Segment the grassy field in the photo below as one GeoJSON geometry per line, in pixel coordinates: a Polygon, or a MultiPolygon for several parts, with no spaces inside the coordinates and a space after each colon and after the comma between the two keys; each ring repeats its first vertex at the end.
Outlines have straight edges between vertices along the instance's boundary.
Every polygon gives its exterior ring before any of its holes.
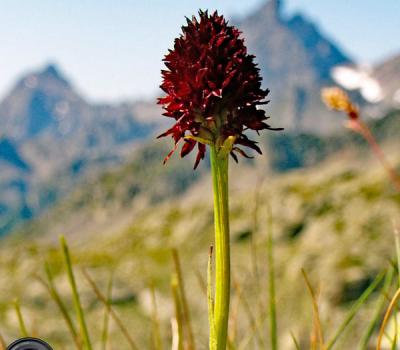
{"type": "MultiPolygon", "coordinates": [[[[281,350],[294,348],[291,331],[298,340],[301,348],[307,348],[312,327],[312,304],[301,271],[304,267],[314,288],[319,291],[321,320],[327,338],[332,336],[351,306],[380,272],[390,267],[394,254],[393,220],[398,217],[400,198],[387,180],[385,173],[366,152],[349,149],[335,154],[317,165],[283,174],[263,173],[259,165],[236,168],[232,184],[231,207],[233,282],[231,334],[238,349],[269,349],[268,320],[268,282],[267,239],[269,223],[271,219],[276,266],[277,304],[279,343],[281,350]]],[[[48,263],[54,282],[75,324],[71,293],[57,237],[63,232],[69,242],[77,280],[94,348],[101,346],[105,308],[83,276],[81,269],[86,269],[105,296],[111,275],[113,279],[111,305],[141,349],[151,348],[154,320],[151,288],[155,289],[157,311],[164,348],[171,348],[171,319],[175,313],[170,283],[174,270],[171,249],[178,248],[194,327],[194,333],[198,350],[208,347],[207,299],[203,290],[206,274],[209,243],[212,239],[213,217],[209,176],[204,173],[186,192],[165,199],[137,197],[131,202],[120,200],[129,192],[118,192],[118,179],[110,175],[95,189],[81,189],[26,232],[3,240],[0,255],[1,283],[0,332],[8,342],[18,336],[20,329],[13,302],[18,297],[28,333],[45,338],[58,349],[74,349],[74,343],[58,308],[39,279],[46,279],[44,263],[48,263]],[[86,190],[94,196],[85,196],[86,190]]],[[[374,312],[380,293],[374,293],[337,343],[336,349],[355,349],[374,312]]],[[[117,324],[110,319],[109,349],[131,348],[117,324]]],[[[390,144],[386,150],[394,163],[400,164],[395,144],[390,144]]]]}

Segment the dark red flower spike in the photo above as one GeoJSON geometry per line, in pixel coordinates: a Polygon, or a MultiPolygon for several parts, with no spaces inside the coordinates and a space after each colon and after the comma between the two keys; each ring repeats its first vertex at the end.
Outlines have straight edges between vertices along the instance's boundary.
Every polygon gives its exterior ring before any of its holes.
{"type": "Polygon", "coordinates": [[[211,16],[207,12],[199,11],[199,18],[187,19],[187,25],[182,27],[182,35],[174,41],[174,49],[170,50],[163,60],[167,69],[162,71],[163,82],[160,87],[167,94],[158,100],[165,110],[165,116],[175,119],[174,126],[158,137],[170,136],[174,139],[175,147],[167,157],[165,162],[174,151],[180,141],[184,141],[181,152],[182,158],[188,154],[198,145],[195,169],[204,157],[206,150],[206,144],[213,145],[219,150],[223,148],[230,153],[236,161],[236,153],[246,156],[245,152],[236,145],[249,147],[261,153],[255,141],[249,140],[244,131],[249,129],[258,131],[266,129],[275,130],[266,123],[267,118],[264,111],[256,106],[269,103],[265,99],[270,91],[261,89],[261,78],[253,56],[248,54],[239,30],[233,26],[229,26],[224,17],[215,12],[211,16]]]}

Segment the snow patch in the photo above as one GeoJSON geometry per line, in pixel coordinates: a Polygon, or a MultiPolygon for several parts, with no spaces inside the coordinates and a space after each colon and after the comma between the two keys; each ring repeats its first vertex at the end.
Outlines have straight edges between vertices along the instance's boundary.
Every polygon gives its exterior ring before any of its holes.
{"type": "Polygon", "coordinates": [[[377,103],[381,101],[384,96],[382,88],[378,81],[371,76],[371,70],[365,67],[358,67],[338,66],[332,69],[331,75],[335,82],[344,88],[348,90],[359,90],[363,98],[367,101],[371,103],[377,103]]]}

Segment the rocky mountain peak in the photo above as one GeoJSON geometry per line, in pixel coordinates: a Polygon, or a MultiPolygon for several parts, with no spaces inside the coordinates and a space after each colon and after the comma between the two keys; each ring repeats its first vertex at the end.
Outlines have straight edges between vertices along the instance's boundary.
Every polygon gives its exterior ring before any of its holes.
{"type": "Polygon", "coordinates": [[[321,87],[332,83],[331,76],[332,69],[338,65],[351,64],[351,59],[333,42],[323,33],[313,21],[301,14],[290,15],[282,14],[284,2],[280,0],[269,0],[257,11],[239,21],[238,25],[242,32],[250,52],[255,55],[261,70],[264,86],[271,90],[271,103],[268,107],[271,114],[279,116],[279,126],[300,131],[328,132],[338,125],[337,120],[333,115],[322,119],[318,117],[323,113],[325,115],[329,114],[319,99],[321,87]]]}
{"type": "Polygon", "coordinates": [[[279,19],[281,17],[282,9],[284,5],[283,2],[285,1],[281,0],[270,0],[266,5],[266,10],[270,12],[275,15],[276,18],[279,19]]]}
{"type": "Polygon", "coordinates": [[[61,72],[60,68],[55,64],[51,63],[44,67],[44,68],[40,73],[39,71],[38,77],[44,79],[51,79],[67,85],[70,85],[68,81],[66,79],[61,72]]]}
{"type": "Polygon", "coordinates": [[[270,23],[277,23],[281,21],[283,17],[282,16],[282,10],[284,6],[283,0],[268,0],[256,11],[247,18],[257,22],[270,23]]]}
{"type": "Polygon", "coordinates": [[[7,134],[14,139],[18,141],[34,137],[47,130],[52,129],[58,130],[60,127],[60,123],[72,123],[72,118],[74,115],[81,114],[86,103],[75,91],[71,85],[55,64],[49,64],[42,69],[28,73],[21,78],[10,92],[8,96],[0,103],[0,118],[7,134]]]}
{"type": "Polygon", "coordinates": [[[46,65],[43,69],[31,72],[22,77],[16,86],[12,93],[15,93],[15,90],[21,89],[34,90],[39,90],[43,89],[48,90],[55,91],[55,89],[72,90],[72,86],[56,64],[53,63],[46,65]]]}

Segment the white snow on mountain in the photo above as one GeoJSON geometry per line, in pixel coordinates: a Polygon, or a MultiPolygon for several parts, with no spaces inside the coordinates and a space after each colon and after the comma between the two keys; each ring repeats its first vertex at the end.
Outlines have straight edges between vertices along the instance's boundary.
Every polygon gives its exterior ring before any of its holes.
{"type": "Polygon", "coordinates": [[[333,69],[331,73],[333,78],[335,82],[344,88],[348,90],[359,90],[361,94],[365,100],[371,103],[377,103],[383,100],[384,96],[382,88],[380,84],[377,80],[372,77],[372,70],[367,67],[361,67],[338,66],[333,69]]]}

